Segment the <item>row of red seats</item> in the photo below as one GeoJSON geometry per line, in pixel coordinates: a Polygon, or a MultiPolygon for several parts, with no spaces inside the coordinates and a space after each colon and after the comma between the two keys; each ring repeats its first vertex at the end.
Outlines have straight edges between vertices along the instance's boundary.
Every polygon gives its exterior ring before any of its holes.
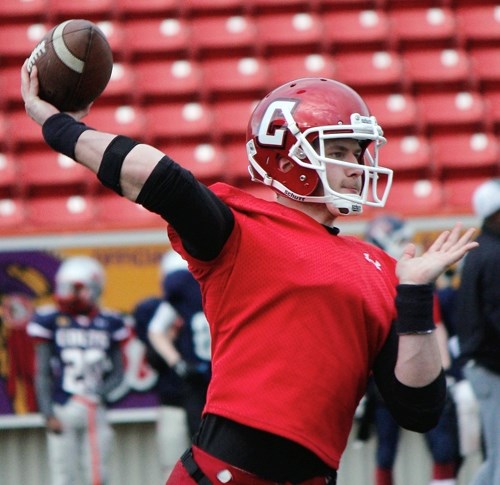
{"type": "MultiPolygon", "coordinates": [[[[496,136],[491,133],[458,134],[448,133],[427,139],[419,136],[406,136],[392,137],[381,152],[381,164],[395,170],[397,180],[433,179],[439,182],[453,177],[486,176],[500,176],[500,144],[496,136]]],[[[37,193],[56,192],[60,189],[68,188],[86,193],[94,193],[99,191],[100,185],[94,175],[67,157],[56,153],[45,147],[37,149],[25,150],[15,154],[7,153],[0,154],[0,194],[30,196],[37,193]]],[[[166,153],[185,167],[191,170],[199,179],[208,184],[218,180],[244,185],[249,179],[247,168],[248,164],[243,142],[237,140],[226,144],[198,143],[172,143],[158,146],[166,153]]]]}
{"type": "MultiPolygon", "coordinates": [[[[96,105],[86,119],[87,124],[98,129],[104,129],[114,133],[120,133],[148,143],[156,144],[193,142],[200,143],[223,143],[233,140],[243,141],[248,121],[255,104],[255,98],[243,98],[239,100],[220,100],[216,103],[198,102],[158,102],[147,105],[96,105]]],[[[365,95],[368,105],[388,137],[413,134],[429,137],[443,133],[448,134],[488,132],[498,134],[500,130],[500,90],[485,95],[475,92],[432,93],[416,96],[400,94],[365,95]]],[[[0,114],[0,151],[17,151],[24,147],[43,144],[40,131],[32,121],[27,118],[23,108],[19,107],[8,114],[0,114]]]]}
{"type": "MultiPolygon", "coordinates": [[[[306,52],[314,50],[338,54],[352,49],[375,50],[404,50],[408,47],[459,48],[466,49],[485,44],[496,46],[500,38],[498,19],[500,6],[486,5],[457,8],[423,8],[401,9],[388,14],[381,10],[333,10],[321,14],[313,12],[274,12],[257,15],[209,15],[189,19],[173,16],[159,16],[122,20],[111,20],[98,22],[108,36],[117,57],[137,58],[146,56],[196,57],[200,58],[211,53],[226,55],[231,52],[249,55],[258,54],[268,55],[287,51],[291,47],[306,52]]],[[[24,58],[53,24],[22,22],[5,24],[0,31],[0,59],[24,58]]],[[[71,5],[75,2],[65,2],[71,5]]]]}
{"type": "MultiPolygon", "coordinates": [[[[98,195],[93,195],[74,193],[70,195],[44,195],[27,199],[19,198],[0,198],[0,227],[4,235],[11,233],[22,234],[37,232],[81,231],[87,229],[98,231],[129,228],[141,228],[164,227],[164,221],[158,216],[129,201],[111,192],[98,195]]],[[[388,201],[384,210],[388,212],[394,212],[410,216],[426,216],[430,214],[453,215],[459,213],[470,213],[471,196],[475,188],[487,178],[481,176],[464,178],[451,178],[441,182],[427,179],[415,180],[401,180],[393,185],[388,201]]],[[[245,188],[255,195],[270,200],[272,196],[272,189],[254,184],[245,188]]],[[[366,208],[362,217],[371,217],[380,212],[380,209],[366,208]]]]}
{"type": "Polygon", "coordinates": [[[253,13],[258,14],[269,11],[301,10],[322,11],[345,9],[373,9],[390,12],[411,7],[421,7],[465,8],[470,5],[496,3],[492,0],[333,0],[213,0],[209,2],[204,0],[84,0],[77,2],[69,2],[65,0],[3,0],[0,5],[0,20],[13,21],[27,19],[39,20],[50,19],[56,21],[61,18],[80,17],[101,19],[118,17],[123,18],[143,16],[162,15],[191,16],[218,13],[253,13]]]}

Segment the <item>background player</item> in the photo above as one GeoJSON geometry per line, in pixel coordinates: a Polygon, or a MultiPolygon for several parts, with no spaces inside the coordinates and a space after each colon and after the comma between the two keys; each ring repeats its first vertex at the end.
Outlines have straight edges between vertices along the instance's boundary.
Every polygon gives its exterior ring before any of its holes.
{"type": "MultiPolygon", "coordinates": [[[[392,172],[378,165],[379,152],[386,140],[362,98],[347,85],[320,77],[295,80],[276,88],[257,105],[248,124],[247,150],[253,178],[273,188],[278,194],[275,201],[264,201],[223,183],[208,188],[159,150],[124,137],[90,129],[39,98],[36,68],[29,74],[25,65],[22,71],[22,92],[28,114],[42,127],[47,143],[97,173],[102,183],[168,220],[171,245],[187,260],[191,271],[200,284],[212,340],[212,374],[202,424],[192,446],[177,464],[168,482],[177,485],[206,481],[241,484],[285,482],[315,484],[333,483],[350,431],[356,406],[363,395],[371,371],[400,425],[422,432],[434,426],[444,405],[445,385],[432,316],[434,280],[448,267],[477,245],[472,241],[473,228],[461,235],[461,225],[442,233],[423,255],[416,258],[415,247],[410,244],[397,264],[381,250],[353,237],[340,236],[334,225],[338,216],[361,212],[364,204],[382,207],[390,189],[392,172]]],[[[73,115],[80,119],[87,109],[73,115]]]]}
{"type": "Polygon", "coordinates": [[[107,420],[105,404],[107,395],[121,384],[124,374],[120,343],[128,337],[128,330],[119,314],[99,308],[99,300],[104,284],[104,271],[98,260],[85,256],[74,256],[64,261],[56,273],[55,284],[55,305],[38,308],[28,327],[28,333],[36,340],[36,391],[39,409],[46,421],[49,462],[53,485],[73,485],[78,482],[81,468],[85,484],[100,485],[107,483],[112,440],[112,430],[107,420]]]}
{"type": "Polygon", "coordinates": [[[192,437],[199,427],[211,373],[210,364],[210,336],[208,323],[202,309],[200,287],[187,268],[187,264],[176,251],[170,250],[163,257],[161,266],[163,298],[150,298],[137,305],[134,314],[137,326],[145,329],[143,337],[148,347],[148,360],[158,373],[157,390],[161,404],[157,425],[160,459],[163,470],[167,478],[184,450],[190,445],[192,437]]]}
{"type": "MultiPolygon", "coordinates": [[[[425,439],[433,460],[431,485],[455,485],[460,461],[457,420],[455,407],[450,395],[448,395],[447,403],[436,427],[425,433],[425,439]]],[[[372,412],[377,437],[375,485],[394,485],[393,469],[396,457],[400,433],[400,429],[373,383],[367,398],[372,399],[374,403],[367,403],[366,408],[372,412]]],[[[399,217],[390,215],[382,215],[371,220],[366,229],[364,239],[384,250],[394,258],[399,259],[403,253],[406,246],[413,237],[413,232],[407,223],[399,217]]],[[[436,323],[436,333],[440,346],[440,351],[444,370],[452,377],[451,373],[453,369],[452,360],[448,347],[448,331],[442,319],[438,300],[436,297],[434,316],[436,323]]]]}

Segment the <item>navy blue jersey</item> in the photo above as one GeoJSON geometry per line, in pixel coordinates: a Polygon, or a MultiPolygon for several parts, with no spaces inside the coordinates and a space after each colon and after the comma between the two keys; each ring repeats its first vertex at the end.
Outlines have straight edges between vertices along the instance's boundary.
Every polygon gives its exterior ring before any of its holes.
{"type": "Polygon", "coordinates": [[[210,375],[211,343],[209,326],[202,307],[202,298],[199,284],[188,270],[182,269],[169,273],[163,282],[164,298],[176,311],[184,323],[174,344],[185,361],[196,364],[200,373],[204,375],[209,379],[210,375]]]}
{"type": "Polygon", "coordinates": [[[166,405],[179,405],[182,392],[182,381],[155,350],[148,339],[148,327],[150,322],[163,299],[159,297],[150,297],[139,302],[134,309],[133,314],[135,321],[135,328],[137,337],[146,345],[146,358],[151,367],[156,370],[158,374],[158,378],[154,388],[158,394],[161,404],[166,405]]]}
{"type": "Polygon", "coordinates": [[[75,316],[63,313],[51,306],[42,308],[37,310],[27,328],[28,334],[37,339],[51,343],[52,349],[53,400],[63,405],[71,395],[83,395],[91,397],[99,397],[99,391],[105,378],[111,370],[111,364],[110,357],[111,349],[129,336],[129,332],[120,313],[103,310],[93,316],[79,315],[75,316]]]}

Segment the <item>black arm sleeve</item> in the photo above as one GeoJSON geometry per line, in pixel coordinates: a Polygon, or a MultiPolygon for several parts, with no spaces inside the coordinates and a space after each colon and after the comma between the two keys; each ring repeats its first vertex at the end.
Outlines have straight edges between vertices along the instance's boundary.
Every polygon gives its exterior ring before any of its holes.
{"type": "Polygon", "coordinates": [[[147,209],[158,214],[174,228],[181,238],[185,248],[191,256],[204,261],[212,260],[218,255],[228,238],[234,226],[234,215],[227,205],[209,189],[198,181],[191,173],[166,156],[158,164],[147,179],[136,201],[147,209]]]}
{"type": "Polygon", "coordinates": [[[384,346],[376,359],[373,370],[376,384],[393,417],[401,427],[421,433],[425,432],[436,426],[446,401],[446,383],[443,371],[432,383],[420,388],[415,388],[404,385],[396,378],[395,373],[399,339],[393,326],[384,346]]]}

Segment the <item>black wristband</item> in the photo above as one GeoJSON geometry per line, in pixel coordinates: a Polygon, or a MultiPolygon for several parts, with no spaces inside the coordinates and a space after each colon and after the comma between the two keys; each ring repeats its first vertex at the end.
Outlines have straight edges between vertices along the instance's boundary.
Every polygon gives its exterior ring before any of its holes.
{"type": "Polygon", "coordinates": [[[83,132],[92,128],[81,122],[76,121],[73,117],[65,113],[57,113],[48,118],[44,123],[42,127],[42,132],[45,142],[53,149],[75,160],[75,147],[78,139],[83,132]]]}
{"type": "Polygon", "coordinates": [[[105,186],[111,189],[118,194],[122,196],[122,191],[120,183],[120,179],[121,169],[125,158],[128,154],[139,142],[125,136],[118,135],[110,142],[103,155],[102,160],[97,173],[98,180],[105,186]]]}
{"type": "Polygon", "coordinates": [[[396,326],[396,330],[399,335],[418,334],[427,334],[435,330],[435,324],[433,316],[434,294],[434,284],[416,285],[411,285],[401,284],[397,286],[396,305],[397,313],[396,326]]]}

